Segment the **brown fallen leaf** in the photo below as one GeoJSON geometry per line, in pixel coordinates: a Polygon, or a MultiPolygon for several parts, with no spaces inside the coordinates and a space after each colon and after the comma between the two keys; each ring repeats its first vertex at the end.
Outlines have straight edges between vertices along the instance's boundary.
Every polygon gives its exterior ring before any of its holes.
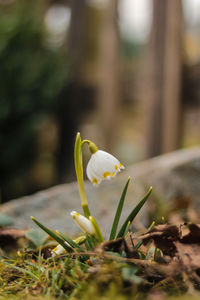
{"type": "Polygon", "coordinates": [[[189,232],[185,234],[182,233],[182,235],[181,242],[184,243],[191,244],[196,243],[200,243],[200,224],[196,224],[191,223],[187,224],[184,224],[188,229],[189,232]]]}
{"type": "Polygon", "coordinates": [[[161,250],[162,250],[163,254],[166,255],[173,257],[177,251],[174,242],[180,240],[181,236],[181,226],[183,225],[157,225],[159,226],[155,226],[152,230],[145,234],[140,236],[139,239],[142,239],[144,244],[146,245],[150,240],[154,240],[155,246],[161,250]]]}
{"type": "MultiPolygon", "coordinates": [[[[172,267],[172,270],[177,270],[181,273],[183,271],[194,275],[194,272],[196,272],[195,274],[199,275],[200,265],[200,255],[199,257],[200,249],[200,225],[191,223],[186,223],[178,225],[160,225],[153,228],[150,232],[145,234],[140,237],[146,245],[149,241],[153,241],[156,247],[163,251],[164,259],[166,259],[166,255],[171,257],[172,260],[169,265],[172,267]]],[[[166,273],[170,274],[165,267],[164,266],[166,273]]]]}
{"type": "Polygon", "coordinates": [[[95,252],[99,252],[104,253],[102,252],[109,251],[119,253],[120,253],[123,251],[125,251],[126,255],[126,257],[131,258],[139,258],[139,255],[137,250],[135,249],[134,248],[131,243],[131,235],[125,238],[119,238],[115,240],[110,241],[106,241],[103,243],[102,243],[95,248],[95,252]]]}
{"type": "Polygon", "coordinates": [[[200,255],[199,257],[200,249],[200,244],[184,244],[180,242],[175,242],[176,247],[177,251],[177,256],[181,262],[184,266],[185,270],[190,271],[192,271],[200,268],[200,255]]]}
{"type": "Polygon", "coordinates": [[[17,229],[5,228],[1,228],[0,231],[0,247],[4,249],[5,248],[9,247],[14,248],[16,245],[17,240],[20,238],[25,237],[25,235],[26,231],[24,230],[17,229]]]}
{"type": "Polygon", "coordinates": [[[95,252],[103,252],[107,251],[118,252],[122,251],[123,246],[124,242],[124,239],[122,238],[118,238],[118,239],[110,241],[111,240],[107,241],[106,241],[100,244],[95,248],[95,252]]]}

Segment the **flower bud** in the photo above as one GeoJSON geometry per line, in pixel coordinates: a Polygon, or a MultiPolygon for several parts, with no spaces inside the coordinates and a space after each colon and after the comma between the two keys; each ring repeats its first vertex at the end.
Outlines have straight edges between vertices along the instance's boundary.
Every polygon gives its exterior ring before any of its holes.
{"type": "Polygon", "coordinates": [[[94,235],[95,233],[95,231],[93,226],[90,220],[76,212],[77,211],[73,211],[72,210],[71,215],[76,222],[79,227],[85,232],[91,235],[94,235]]]}
{"type": "MultiPolygon", "coordinates": [[[[59,255],[66,253],[66,251],[63,246],[59,244],[60,245],[57,245],[54,249],[53,248],[51,252],[52,256],[59,255]]],[[[68,245],[69,247],[69,244],[68,245]]]]}

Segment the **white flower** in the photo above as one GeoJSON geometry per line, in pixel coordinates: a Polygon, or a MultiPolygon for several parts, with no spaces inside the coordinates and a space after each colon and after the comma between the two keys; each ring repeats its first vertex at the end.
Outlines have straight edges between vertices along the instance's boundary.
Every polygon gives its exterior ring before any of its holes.
{"type": "Polygon", "coordinates": [[[94,184],[99,184],[102,180],[109,179],[110,179],[116,175],[122,169],[124,169],[124,167],[119,161],[119,160],[112,155],[104,151],[100,150],[99,150],[92,154],[92,155],[88,163],[86,171],[87,175],[90,181],[94,184]]]}
{"type": "MultiPolygon", "coordinates": [[[[51,253],[53,257],[57,255],[60,255],[66,253],[66,249],[61,245],[59,244],[53,249],[52,249],[51,253]]],[[[81,236],[79,237],[74,240],[72,240],[76,243],[80,244],[84,242],[85,242],[86,238],[85,236],[81,236]]],[[[69,243],[65,241],[64,243],[69,247],[71,247],[69,243]]]]}
{"type": "MultiPolygon", "coordinates": [[[[61,246],[60,244],[56,246],[51,252],[52,256],[59,255],[60,255],[66,252],[66,251],[63,246],[61,246]]],[[[65,243],[69,246],[69,245],[66,241],[65,243]]]]}
{"type": "Polygon", "coordinates": [[[94,227],[93,226],[90,220],[76,212],[77,211],[73,211],[72,210],[71,215],[81,229],[85,232],[91,234],[89,235],[94,235],[95,233],[94,227]]]}

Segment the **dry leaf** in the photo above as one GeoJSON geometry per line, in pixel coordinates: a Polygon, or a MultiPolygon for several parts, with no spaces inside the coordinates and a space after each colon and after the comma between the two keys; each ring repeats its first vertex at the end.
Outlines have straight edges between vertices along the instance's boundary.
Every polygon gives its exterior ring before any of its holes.
{"type": "Polygon", "coordinates": [[[174,256],[176,252],[176,247],[174,243],[174,242],[179,240],[181,236],[181,226],[183,225],[176,226],[178,225],[159,225],[154,227],[151,231],[139,237],[141,239],[142,239],[144,244],[147,244],[150,240],[154,240],[155,246],[161,250],[162,250],[163,254],[165,255],[174,256]]]}
{"type": "Polygon", "coordinates": [[[16,243],[16,241],[20,238],[25,237],[26,230],[15,229],[5,228],[1,228],[0,231],[0,246],[1,248],[12,247],[12,246],[15,247],[16,243]]]}

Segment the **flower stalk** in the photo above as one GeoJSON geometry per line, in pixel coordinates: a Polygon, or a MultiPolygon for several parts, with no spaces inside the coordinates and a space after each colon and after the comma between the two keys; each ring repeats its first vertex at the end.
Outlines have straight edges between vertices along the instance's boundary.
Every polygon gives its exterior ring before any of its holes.
{"type": "Polygon", "coordinates": [[[80,133],[77,133],[75,144],[74,157],[75,164],[75,168],[77,179],[81,201],[82,208],[85,216],[87,219],[91,215],[89,210],[87,198],[84,185],[83,172],[83,168],[82,149],[82,145],[83,145],[81,141],[80,133]]]}
{"type": "MultiPolygon", "coordinates": [[[[82,207],[83,208],[84,216],[91,221],[94,227],[95,233],[95,235],[100,242],[104,241],[104,239],[101,232],[99,227],[96,221],[91,215],[88,205],[88,203],[84,185],[83,170],[83,169],[82,148],[85,143],[87,143],[90,151],[93,155],[94,154],[98,151],[98,147],[92,142],[89,140],[85,140],[81,141],[80,133],[77,133],[75,145],[74,157],[75,163],[75,167],[77,178],[82,207]]],[[[73,214],[73,218],[77,220],[77,215],[73,214]]],[[[79,216],[78,221],[80,218],[79,216]]]]}
{"type": "Polygon", "coordinates": [[[89,140],[84,140],[81,142],[81,146],[83,146],[86,142],[88,145],[88,147],[91,153],[92,154],[96,153],[98,151],[98,147],[92,142],[89,140]]]}

